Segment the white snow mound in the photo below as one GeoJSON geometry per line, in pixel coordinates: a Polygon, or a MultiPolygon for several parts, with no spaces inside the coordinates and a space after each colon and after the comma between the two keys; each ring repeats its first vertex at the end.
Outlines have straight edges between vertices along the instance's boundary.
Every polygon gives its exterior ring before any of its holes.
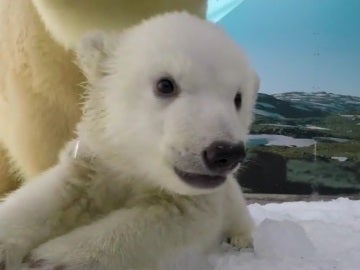
{"type": "Polygon", "coordinates": [[[315,255],[315,248],[304,229],[295,222],[286,220],[284,221],[277,221],[269,219],[265,219],[257,228],[254,234],[254,253],[259,258],[269,258],[273,259],[290,258],[296,258],[300,259],[311,258],[315,255]]]}
{"type": "Polygon", "coordinates": [[[208,258],[194,252],[185,253],[180,256],[172,263],[166,263],[161,270],[356,270],[360,269],[360,200],[356,201],[343,198],[327,202],[293,202],[277,204],[273,203],[265,205],[253,204],[248,206],[256,224],[254,236],[254,249],[236,250],[224,244],[222,249],[208,258]]]}

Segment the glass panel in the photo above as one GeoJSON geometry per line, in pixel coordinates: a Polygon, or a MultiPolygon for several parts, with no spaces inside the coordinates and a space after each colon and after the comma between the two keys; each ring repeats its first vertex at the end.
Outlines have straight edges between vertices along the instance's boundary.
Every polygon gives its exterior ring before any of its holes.
{"type": "Polygon", "coordinates": [[[244,167],[239,171],[239,178],[242,185],[250,191],[258,193],[319,194],[360,193],[360,4],[359,0],[264,0],[222,1],[209,1],[208,18],[223,27],[244,49],[261,79],[261,87],[255,111],[256,120],[252,128],[249,143],[250,153],[244,167]],[[233,7],[226,12],[222,12],[222,6],[233,7]]]}

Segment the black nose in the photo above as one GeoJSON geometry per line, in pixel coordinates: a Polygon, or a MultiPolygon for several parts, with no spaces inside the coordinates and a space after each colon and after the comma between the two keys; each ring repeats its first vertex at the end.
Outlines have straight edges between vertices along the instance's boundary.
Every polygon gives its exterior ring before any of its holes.
{"type": "Polygon", "coordinates": [[[236,167],[239,163],[243,161],[245,157],[245,148],[243,143],[235,144],[223,141],[215,141],[206,148],[203,152],[203,158],[206,165],[210,170],[219,173],[224,173],[228,172],[236,167]]]}

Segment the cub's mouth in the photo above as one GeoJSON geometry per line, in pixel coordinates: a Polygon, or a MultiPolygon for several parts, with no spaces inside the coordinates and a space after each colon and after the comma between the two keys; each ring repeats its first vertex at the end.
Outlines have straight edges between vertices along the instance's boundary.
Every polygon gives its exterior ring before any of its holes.
{"type": "Polygon", "coordinates": [[[217,187],[224,183],[226,179],[226,175],[213,175],[199,174],[187,172],[183,171],[176,167],[174,167],[174,170],[177,176],[186,183],[194,187],[199,188],[206,188],[208,189],[217,187]]]}

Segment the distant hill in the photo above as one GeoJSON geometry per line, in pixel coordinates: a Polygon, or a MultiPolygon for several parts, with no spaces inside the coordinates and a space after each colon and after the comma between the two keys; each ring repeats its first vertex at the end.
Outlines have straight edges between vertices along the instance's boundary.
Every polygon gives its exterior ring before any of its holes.
{"type": "Polygon", "coordinates": [[[259,93],[256,105],[255,114],[262,117],[275,119],[279,120],[314,117],[325,117],[334,114],[342,115],[355,114],[360,114],[360,97],[342,95],[324,92],[315,92],[311,93],[301,92],[288,92],[284,93],[271,95],[259,93]]]}
{"type": "Polygon", "coordinates": [[[360,97],[330,93],[322,91],[322,92],[305,93],[303,92],[289,92],[278,94],[274,94],[273,96],[280,100],[289,101],[293,103],[300,104],[305,108],[312,109],[319,109],[324,112],[331,113],[347,114],[354,113],[360,113],[360,97]]]}

